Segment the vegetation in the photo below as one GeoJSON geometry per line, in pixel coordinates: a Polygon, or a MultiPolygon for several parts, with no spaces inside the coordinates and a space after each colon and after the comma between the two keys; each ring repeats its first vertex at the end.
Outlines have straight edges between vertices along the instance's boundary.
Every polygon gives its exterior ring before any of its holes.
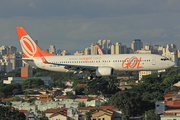
{"type": "MultiPolygon", "coordinates": [[[[154,115],[154,102],[148,102],[151,101],[163,100],[163,95],[167,93],[171,93],[176,92],[180,90],[178,87],[172,86],[180,80],[180,67],[168,69],[165,73],[161,73],[160,77],[156,74],[147,75],[143,77],[140,84],[136,85],[132,85],[132,89],[121,91],[118,88],[119,82],[116,78],[111,76],[98,78],[91,80],[90,81],[85,78],[80,78],[75,76],[71,73],[62,73],[54,72],[38,69],[34,69],[33,72],[34,76],[38,77],[39,76],[47,76],[51,77],[53,81],[50,85],[50,87],[59,87],[66,88],[64,81],[74,80],[73,86],[73,90],[75,90],[77,95],[89,95],[87,94],[103,95],[110,98],[109,102],[102,103],[105,105],[112,105],[117,107],[123,111],[123,119],[128,119],[132,115],[139,114],[143,115],[143,119],[147,119],[152,120],[150,119],[158,120],[159,116],[154,115]],[[82,86],[78,87],[77,84],[87,84],[87,86],[82,86]],[[153,116],[155,117],[150,118],[146,116],[153,116]],[[146,110],[146,115],[145,114],[146,110]]],[[[5,97],[11,96],[16,94],[23,89],[30,88],[37,88],[44,87],[44,82],[39,79],[30,79],[24,81],[22,85],[15,83],[7,85],[2,83],[0,80],[0,97],[1,99],[5,97]]],[[[115,75],[122,76],[137,76],[139,72],[116,72],[115,75]]],[[[20,69],[18,69],[8,73],[3,79],[9,76],[17,77],[20,76],[20,69]]],[[[71,92],[67,92],[67,98],[74,99],[76,96],[71,92]]],[[[135,82],[136,79],[131,78],[127,80],[119,80],[122,81],[131,82],[135,82]]],[[[88,120],[91,116],[91,111],[86,113],[88,120]]],[[[62,94],[62,91],[56,91],[54,95],[58,95],[62,94]]],[[[33,103],[35,99],[31,99],[27,102],[33,103]]],[[[85,106],[81,103],[79,103],[79,106],[85,106]]],[[[26,93],[25,92],[26,96],[31,93],[26,93]]],[[[41,119],[46,119],[46,117],[42,117],[41,119]]],[[[0,75],[3,76],[3,71],[0,75]]],[[[19,100],[19,97],[14,99],[19,100]]]]}
{"type": "Polygon", "coordinates": [[[142,102],[142,99],[140,94],[137,94],[133,92],[124,91],[120,91],[118,92],[111,97],[109,101],[109,104],[115,106],[120,110],[122,110],[123,114],[123,119],[128,119],[133,113],[134,112],[138,111],[138,107],[139,109],[142,102]]]}
{"type": "Polygon", "coordinates": [[[8,107],[4,107],[0,106],[0,119],[3,120],[25,120],[26,117],[25,117],[24,113],[17,111],[19,110],[13,110],[15,109],[12,110],[8,107]]]}
{"type": "Polygon", "coordinates": [[[143,119],[141,120],[160,120],[160,116],[155,114],[155,110],[148,110],[148,111],[144,113],[142,117],[143,119]]]}
{"type": "Polygon", "coordinates": [[[44,81],[39,78],[34,78],[36,79],[30,79],[24,80],[22,84],[21,83],[22,89],[36,88],[42,88],[40,87],[44,86],[44,81]]]}
{"type": "Polygon", "coordinates": [[[85,103],[83,102],[79,102],[78,104],[78,108],[81,107],[85,107],[85,103]]]}

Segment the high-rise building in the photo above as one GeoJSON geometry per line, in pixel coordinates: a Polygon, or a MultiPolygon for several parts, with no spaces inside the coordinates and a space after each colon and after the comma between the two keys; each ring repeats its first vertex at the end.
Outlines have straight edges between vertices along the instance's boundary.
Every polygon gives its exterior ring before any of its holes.
{"type": "Polygon", "coordinates": [[[85,47],[84,54],[85,55],[91,55],[91,51],[90,47],[86,48],[85,47]]]}
{"type": "Polygon", "coordinates": [[[122,44],[118,42],[117,41],[115,45],[111,45],[111,54],[127,54],[127,49],[126,45],[122,45],[122,44]]]}
{"type": "Polygon", "coordinates": [[[142,44],[141,39],[136,39],[131,43],[131,47],[134,51],[134,52],[141,49],[142,47],[143,49],[143,42],[142,44]]]}
{"type": "Polygon", "coordinates": [[[9,46],[8,54],[17,54],[17,48],[13,46],[9,46]]]}
{"type": "Polygon", "coordinates": [[[178,61],[178,57],[177,54],[176,45],[172,44],[167,44],[167,47],[165,48],[163,48],[163,52],[162,56],[164,56],[168,58],[176,63],[177,66],[178,64],[177,65],[178,61]]]}
{"type": "Polygon", "coordinates": [[[66,50],[63,50],[61,53],[61,55],[64,55],[62,56],[66,55],[70,55],[70,52],[66,50]]]}
{"type": "Polygon", "coordinates": [[[77,51],[73,54],[76,55],[84,55],[84,51],[77,51]]]}
{"type": "Polygon", "coordinates": [[[33,77],[33,71],[32,67],[21,67],[21,77],[33,77]]]}
{"type": "Polygon", "coordinates": [[[4,55],[9,53],[8,50],[9,52],[9,47],[4,45],[0,47],[0,51],[1,55],[4,55]]]}
{"type": "Polygon", "coordinates": [[[92,43],[91,46],[91,55],[97,55],[97,50],[96,43],[92,43]]]}
{"type": "Polygon", "coordinates": [[[50,45],[49,52],[49,53],[54,54],[56,54],[56,49],[54,45],[50,45]]]}
{"type": "Polygon", "coordinates": [[[61,55],[61,51],[62,52],[59,48],[57,51],[57,55],[61,55]]]}

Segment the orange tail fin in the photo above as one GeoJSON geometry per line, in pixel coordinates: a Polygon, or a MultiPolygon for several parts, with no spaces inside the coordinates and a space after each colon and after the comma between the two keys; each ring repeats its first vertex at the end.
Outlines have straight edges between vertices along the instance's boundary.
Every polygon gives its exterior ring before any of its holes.
{"type": "Polygon", "coordinates": [[[23,53],[25,58],[40,57],[42,56],[38,53],[40,53],[44,56],[57,56],[54,54],[48,53],[41,50],[34,41],[26,32],[22,27],[16,27],[19,38],[23,53]]]}

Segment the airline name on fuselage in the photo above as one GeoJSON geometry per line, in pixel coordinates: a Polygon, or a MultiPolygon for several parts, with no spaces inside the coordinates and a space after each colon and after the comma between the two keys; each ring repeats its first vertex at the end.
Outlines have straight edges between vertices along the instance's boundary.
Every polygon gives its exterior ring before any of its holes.
{"type": "Polygon", "coordinates": [[[99,57],[82,57],[78,58],[74,57],[76,58],[69,58],[69,60],[83,60],[87,61],[90,60],[99,60],[103,58],[99,57]]]}
{"type": "Polygon", "coordinates": [[[92,60],[92,57],[82,57],[78,59],[80,60],[84,60],[89,61],[87,60],[92,60]]]}

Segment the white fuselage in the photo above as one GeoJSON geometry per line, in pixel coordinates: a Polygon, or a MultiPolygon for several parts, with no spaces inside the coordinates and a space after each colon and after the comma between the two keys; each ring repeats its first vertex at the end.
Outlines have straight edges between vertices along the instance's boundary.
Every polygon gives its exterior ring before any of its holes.
{"type": "Polygon", "coordinates": [[[35,62],[28,62],[28,64],[35,66],[39,68],[48,70],[52,71],[65,72],[73,72],[73,70],[68,70],[64,68],[63,64],[68,65],[82,66],[95,67],[110,67],[115,70],[122,71],[148,71],[161,70],[169,68],[175,65],[175,64],[173,61],[169,60],[162,56],[154,54],[117,54],[113,55],[109,54],[111,55],[85,55],[77,56],[73,55],[61,56],[48,56],[44,58],[50,63],[61,64],[59,65],[47,64],[43,63],[41,58],[39,57],[33,57],[34,61],[35,62]]]}

